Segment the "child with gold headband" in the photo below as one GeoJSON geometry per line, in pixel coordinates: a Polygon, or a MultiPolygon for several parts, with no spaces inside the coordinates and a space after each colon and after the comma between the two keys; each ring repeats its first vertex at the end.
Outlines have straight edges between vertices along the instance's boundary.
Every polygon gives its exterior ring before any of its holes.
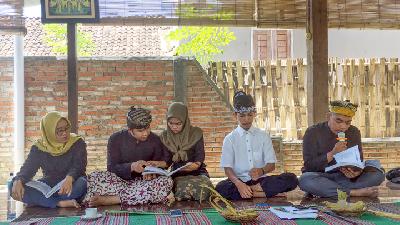
{"type": "Polygon", "coordinates": [[[299,187],[304,191],[309,194],[321,197],[328,197],[337,198],[337,189],[344,191],[350,196],[364,196],[377,197],[378,193],[378,186],[384,181],[384,173],[378,161],[372,161],[362,170],[349,167],[342,167],[332,172],[325,172],[326,167],[336,164],[334,155],[358,144],[361,160],[363,159],[361,137],[359,129],[351,125],[352,119],[356,112],[358,105],[352,103],[348,101],[332,101],[330,104],[330,111],[327,115],[327,121],[313,125],[307,129],[303,139],[303,154],[304,166],[302,170],[303,173],[299,180],[299,187]],[[345,133],[345,140],[338,140],[338,133],[345,133]]]}

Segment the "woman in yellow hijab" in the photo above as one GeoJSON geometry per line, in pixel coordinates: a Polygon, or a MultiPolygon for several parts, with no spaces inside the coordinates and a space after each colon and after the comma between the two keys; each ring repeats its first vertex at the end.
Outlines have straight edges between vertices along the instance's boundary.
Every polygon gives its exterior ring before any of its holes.
{"type": "Polygon", "coordinates": [[[48,112],[40,121],[41,138],[34,143],[26,160],[20,170],[14,178],[12,184],[9,188],[12,192],[12,197],[16,200],[21,201],[29,205],[33,205],[52,208],[61,207],[80,207],[77,201],[86,193],[86,181],[85,174],[87,162],[87,157],[86,144],[82,138],[73,133],[70,133],[71,124],[67,118],[62,116],[57,112],[48,112]],[[51,188],[59,185],[56,192],[52,194],[47,191],[34,186],[39,182],[42,182],[51,188]],[[37,181],[31,180],[40,167],[43,173],[43,177],[37,181]]]}

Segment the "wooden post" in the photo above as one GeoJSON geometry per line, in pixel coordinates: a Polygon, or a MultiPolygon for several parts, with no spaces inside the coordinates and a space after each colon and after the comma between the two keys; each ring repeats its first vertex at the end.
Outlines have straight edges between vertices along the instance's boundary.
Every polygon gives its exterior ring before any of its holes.
{"type": "Polygon", "coordinates": [[[187,105],[187,83],[185,67],[184,68],[183,59],[179,58],[173,61],[174,75],[174,101],[178,102],[182,102],[187,105]]]}
{"type": "Polygon", "coordinates": [[[67,36],[68,42],[67,40],[68,52],[67,58],[68,66],[68,118],[71,123],[71,132],[77,133],[78,129],[78,102],[77,79],[77,56],[76,33],[76,23],[67,23],[67,36]]]}
{"type": "Polygon", "coordinates": [[[307,38],[306,42],[307,46],[307,101],[308,123],[309,126],[322,121],[326,120],[326,114],[328,111],[328,45],[327,0],[307,0],[307,24],[306,26],[307,38]]]}

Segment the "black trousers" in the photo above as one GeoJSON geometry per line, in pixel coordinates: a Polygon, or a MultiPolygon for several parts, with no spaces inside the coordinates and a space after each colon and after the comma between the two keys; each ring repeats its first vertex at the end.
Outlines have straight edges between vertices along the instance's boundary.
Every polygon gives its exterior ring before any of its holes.
{"type": "MultiPolygon", "coordinates": [[[[284,173],[279,175],[273,175],[260,178],[255,181],[252,180],[245,182],[249,186],[258,184],[259,183],[265,193],[266,197],[272,197],[280,193],[287,192],[295,189],[298,184],[298,180],[296,175],[292,173],[284,173]]],[[[231,200],[239,200],[243,199],[234,183],[231,180],[227,179],[220,182],[216,185],[216,190],[225,198],[231,200]]]]}

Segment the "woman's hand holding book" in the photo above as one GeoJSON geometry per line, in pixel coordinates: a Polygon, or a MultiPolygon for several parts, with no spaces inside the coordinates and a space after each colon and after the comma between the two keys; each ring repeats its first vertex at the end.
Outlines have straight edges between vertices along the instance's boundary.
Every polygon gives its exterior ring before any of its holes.
{"type": "Polygon", "coordinates": [[[22,199],[24,195],[24,188],[21,180],[16,180],[13,182],[12,193],[12,198],[18,201],[22,201],[22,199]]]}

